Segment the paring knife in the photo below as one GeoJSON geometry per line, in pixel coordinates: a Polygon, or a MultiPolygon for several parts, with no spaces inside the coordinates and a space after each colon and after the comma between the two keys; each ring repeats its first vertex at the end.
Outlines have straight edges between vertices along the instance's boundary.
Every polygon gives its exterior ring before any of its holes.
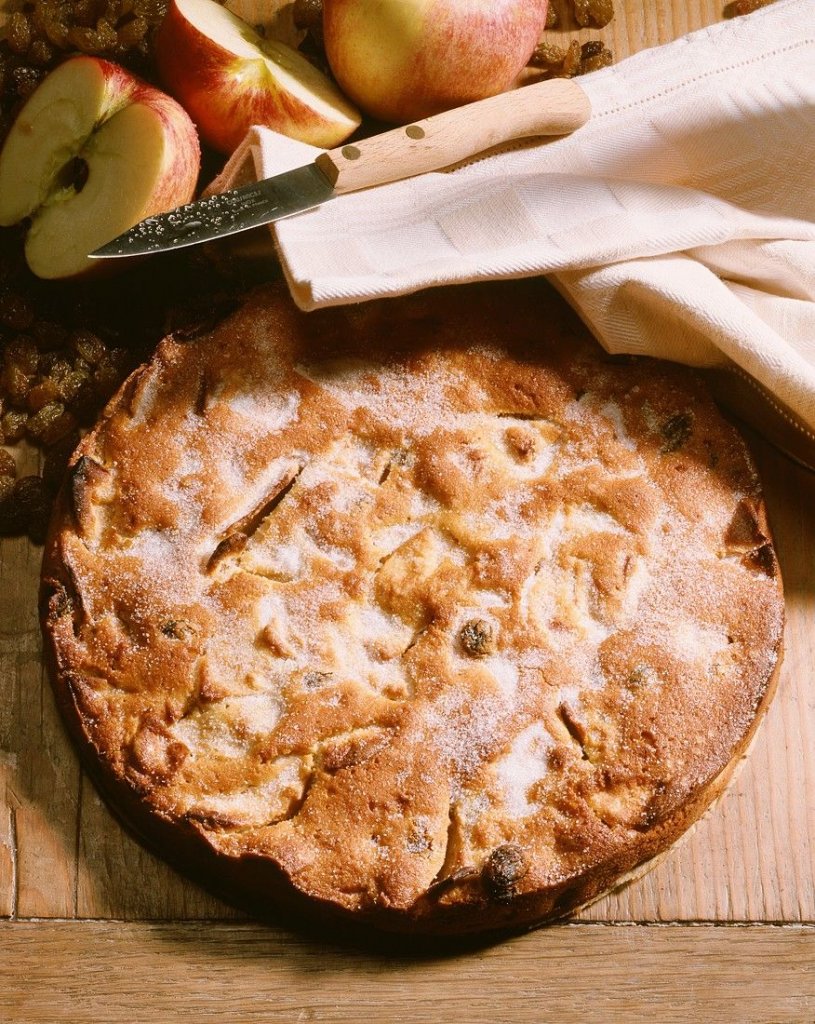
{"type": "Polygon", "coordinates": [[[149,254],[202,243],[285,218],[323,204],[338,195],[448,167],[491,148],[515,139],[570,133],[585,123],[590,115],[590,103],[584,91],[570,79],[553,79],[521,88],[444,112],[414,123],[323,153],[311,164],[153,216],[141,222],[89,255],[95,259],[149,254]]]}

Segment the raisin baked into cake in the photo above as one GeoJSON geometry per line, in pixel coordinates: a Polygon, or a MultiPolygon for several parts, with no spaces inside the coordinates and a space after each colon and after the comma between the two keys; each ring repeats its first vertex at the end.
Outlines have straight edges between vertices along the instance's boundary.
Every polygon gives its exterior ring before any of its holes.
{"type": "Polygon", "coordinates": [[[210,334],[182,343],[167,338],[152,361],[129,379],[76,453],[51,530],[43,567],[43,620],[58,701],[98,784],[124,818],[162,854],[258,911],[302,906],[405,932],[454,933],[524,926],[564,914],[589,901],[674,842],[712,800],[745,749],[772,690],[780,653],[783,613],[781,584],[756,474],[743,442],[690,371],[654,362],[610,359],[564,311],[557,322],[542,314],[540,282],[460,287],[307,315],[296,311],[281,286],[261,289],[210,334]]]}

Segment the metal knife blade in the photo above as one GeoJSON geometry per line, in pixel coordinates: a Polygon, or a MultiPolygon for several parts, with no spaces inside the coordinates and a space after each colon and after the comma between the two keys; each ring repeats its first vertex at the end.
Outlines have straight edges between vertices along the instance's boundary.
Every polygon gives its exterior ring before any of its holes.
{"type": "Polygon", "coordinates": [[[186,205],[172,211],[151,216],[90,254],[94,259],[140,255],[179,248],[226,236],[303,212],[343,194],[445,168],[504,143],[533,136],[566,134],[582,126],[590,116],[590,101],[579,85],[568,79],[552,79],[455,108],[414,123],[321,154],[312,164],[186,205]]]}
{"type": "Polygon", "coordinates": [[[269,223],[320,205],[334,194],[333,186],[314,163],[285,173],[184,205],[169,212],[149,217],[90,254],[91,258],[110,258],[140,255],[180,248],[213,240],[269,223]]]}

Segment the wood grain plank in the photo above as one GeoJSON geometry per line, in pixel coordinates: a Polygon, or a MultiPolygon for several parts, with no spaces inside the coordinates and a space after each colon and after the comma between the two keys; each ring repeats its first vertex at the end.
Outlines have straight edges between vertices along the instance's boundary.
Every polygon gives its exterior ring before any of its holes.
{"type": "Polygon", "coordinates": [[[287,934],[250,925],[206,924],[201,925],[52,922],[0,926],[4,955],[0,970],[5,1018],[10,1024],[85,1024],[89,1022],[160,1022],[224,1020],[250,1022],[330,1021],[337,1024],[367,1020],[436,1024],[446,1020],[465,1020],[470,1024],[556,1020],[561,1024],[654,1021],[667,1024],[716,1020],[717,1024],[801,1024],[815,1017],[815,928],[634,927],[618,928],[592,924],[555,927],[486,948],[441,957],[376,954],[320,942],[310,943],[287,934]]]}
{"type": "Polygon", "coordinates": [[[642,50],[674,39],[689,32],[721,21],[726,0],[688,0],[673,3],[664,1],[645,3],[634,0],[616,1],[615,6],[615,18],[604,28],[580,28],[573,19],[571,4],[566,0],[549,0],[559,15],[559,28],[545,32],[545,39],[561,46],[576,38],[581,43],[594,39],[601,39],[618,59],[642,50]]]}
{"type": "MultiPolygon", "coordinates": [[[[42,665],[40,635],[37,612],[37,592],[41,551],[22,539],[0,541],[0,751],[0,864],[0,914],[62,916],[73,915],[75,874],[77,762],[56,712],[42,665]]],[[[18,476],[37,470],[38,456],[32,449],[17,449],[18,476]]]]}
{"type": "Polygon", "coordinates": [[[815,905],[815,632],[815,474],[800,470],[787,460],[778,459],[767,446],[759,450],[759,466],[768,488],[771,521],[777,530],[776,542],[783,568],[787,605],[786,643],[789,656],[784,677],[786,689],[769,724],[767,743],[768,758],[755,797],[760,816],[773,834],[774,857],[764,860],[764,892],[775,882],[768,860],[785,863],[778,919],[813,918],[812,909],[815,905]]]}
{"type": "Polygon", "coordinates": [[[237,911],[179,875],[165,863],[145,850],[113,820],[89,780],[84,778],[82,790],[76,917],[84,918],[115,918],[127,920],[162,919],[186,920],[204,918],[234,919],[244,916],[237,911]]]}
{"type": "Polygon", "coordinates": [[[4,795],[0,807],[0,917],[16,917],[17,891],[17,859],[16,814],[19,802],[13,790],[12,781],[13,762],[10,754],[3,751],[0,755],[0,791],[4,795]]]}

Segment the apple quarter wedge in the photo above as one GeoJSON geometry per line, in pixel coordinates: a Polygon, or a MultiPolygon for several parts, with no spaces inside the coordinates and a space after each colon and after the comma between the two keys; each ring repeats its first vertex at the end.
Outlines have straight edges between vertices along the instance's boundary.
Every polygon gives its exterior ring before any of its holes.
{"type": "Polygon", "coordinates": [[[0,224],[8,226],[30,218],[25,244],[25,257],[32,271],[41,278],[64,278],[83,273],[95,265],[87,254],[144,218],[185,203],[193,197],[200,165],[200,149],[195,128],[185,111],[175,100],[145,83],[117,65],[95,57],[79,56],[68,60],[48,75],[19,113],[0,154],[0,224]]]}
{"type": "Polygon", "coordinates": [[[231,154],[252,125],[263,125],[291,138],[325,148],[332,148],[346,139],[360,124],[360,114],[333,82],[296,51],[279,41],[264,38],[253,28],[213,0],[170,0],[168,11],[156,35],[154,47],[157,66],[164,87],[183,105],[198,127],[202,140],[221,152],[231,154]]]}

